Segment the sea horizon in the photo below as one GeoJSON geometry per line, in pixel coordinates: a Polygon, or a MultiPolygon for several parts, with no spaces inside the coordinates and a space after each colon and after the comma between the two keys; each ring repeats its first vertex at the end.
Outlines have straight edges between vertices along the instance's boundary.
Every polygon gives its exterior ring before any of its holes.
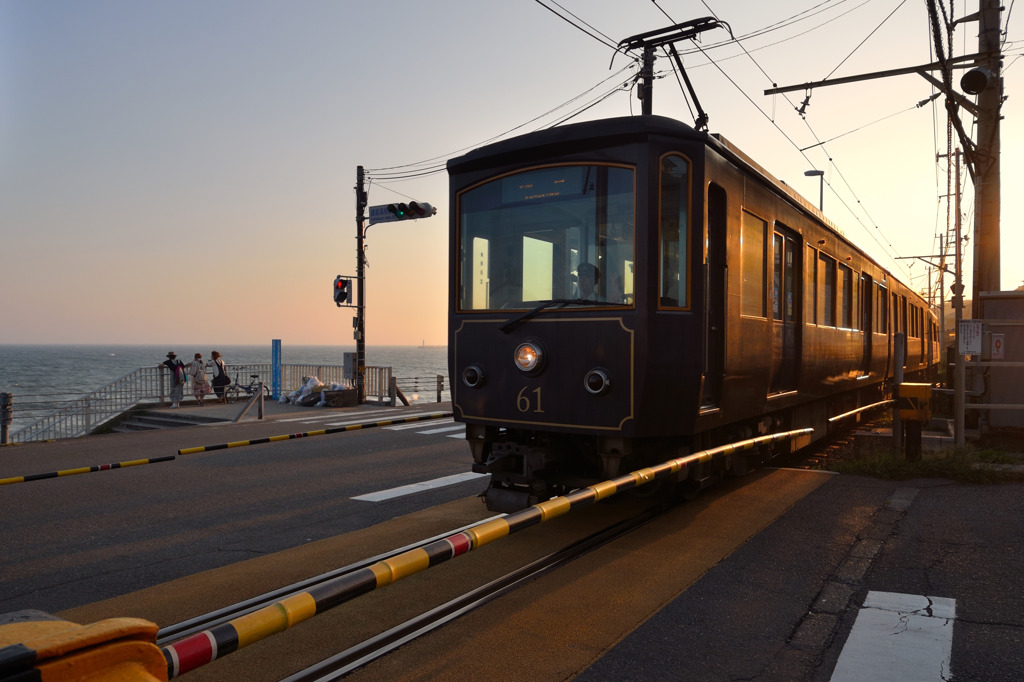
{"type": "MultiPolygon", "coordinates": [[[[13,394],[15,431],[35,419],[56,409],[62,404],[98,390],[140,368],[160,365],[171,350],[184,362],[190,362],[198,351],[207,361],[212,350],[218,350],[229,366],[271,363],[272,347],[268,344],[142,344],[110,343],[0,344],[0,392],[13,394]]],[[[447,390],[447,346],[415,345],[368,345],[366,349],[366,365],[392,367],[392,373],[401,383],[403,379],[432,379],[438,375],[444,376],[447,390]]],[[[281,361],[285,364],[318,365],[343,365],[345,353],[355,352],[355,346],[283,344],[281,361]]],[[[299,387],[281,387],[287,392],[299,387]]]]}

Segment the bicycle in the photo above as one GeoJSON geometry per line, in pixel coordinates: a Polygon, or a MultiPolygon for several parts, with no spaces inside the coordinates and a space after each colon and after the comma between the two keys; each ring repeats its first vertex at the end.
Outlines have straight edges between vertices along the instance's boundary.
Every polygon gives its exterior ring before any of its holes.
{"type": "MultiPolygon", "coordinates": [[[[247,400],[257,393],[260,389],[260,374],[250,374],[250,381],[246,386],[239,383],[240,371],[247,369],[247,366],[237,366],[234,382],[225,387],[226,402],[232,403],[243,397],[247,400]]],[[[264,382],[263,387],[266,399],[271,396],[271,388],[264,382]]]]}

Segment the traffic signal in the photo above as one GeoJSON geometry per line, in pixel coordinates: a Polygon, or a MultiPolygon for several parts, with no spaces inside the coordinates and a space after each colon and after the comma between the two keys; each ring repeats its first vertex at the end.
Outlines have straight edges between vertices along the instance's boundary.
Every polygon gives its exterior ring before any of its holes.
{"type": "Polygon", "coordinates": [[[403,203],[399,203],[397,204],[389,204],[387,208],[390,213],[398,220],[403,220],[409,218],[409,207],[403,203]]]}
{"type": "Polygon", "coordinates": [[[340,275],[335,278],[333,289],[333,296],[337,306],[340,307],[351,302],[351,280],[342,278],[340,275]]]}
{"type": "Polygon", "coordinates": [[[410,215],[413,218],[420,218],[432,216],[436,211],[429,203],[412,201],[408,206],[410,215]]]}
{"type": "Polygon", "coordinates": [[[403,220],[423,218],[429,217],[437,213],[430,203],[413,201],[409,203],[388,204],[387,208],[388,212],[394,216],[396,220],[403,220]]]}

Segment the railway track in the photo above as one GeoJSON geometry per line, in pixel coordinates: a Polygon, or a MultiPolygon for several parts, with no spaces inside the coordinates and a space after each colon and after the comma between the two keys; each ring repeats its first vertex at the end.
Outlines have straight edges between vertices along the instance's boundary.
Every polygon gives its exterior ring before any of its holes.
{"type": "MultiPolygon", "coordinates": [[[[592,550],[627,534],[649,522],[667,510],[666,505],[651,506],[638,511],[630,504],[627,519],[621,514],[614,514],[611,521],[581,537],[579,532],[569,531],[571,538],[543,556],[484,583],[354,644],[284,679],[292,681],[335,680],[440,627],[496,598],[518,589],[531,581],[568,563],[592,550]]],[[[428,545],[442,538],[483,525],[496,517],[481,521],[292,584],[161,629],[158,633],[157,645],[164,647],[179,642],[197,633],[210,630],[338,578],[360,571],[373,564],[428,545]]]]}
{"type": "Polygon", "coordinates": [[[327,682],[339,679],[358,668],[383,656],[418,637],[442,627],[449,622],[490,601],[517,589],[532,580],[559,568],[594,549],[622,537],[664,513],[663,507],[652,507],[632,517],[613,524],[488,583],[396,626],[284,679],[282,682],[327,682]]]}
{"type": "Polygon", "coordinates": [[[234,619],[254,612],[289,596],[294,595],[331,580],[360,570],[380,561],[395,557],[409,550],[422,547],[448,536],[480,525],[495,517],[490,518],[449,531],[376,556],[371,557],[257,596],[163,628],[158,631],[156,645],[163,646],[197,633],[222,625],[234,619]]]}
{"type": "MultiPolygon", "coordinates": [[[[633,490],[639,481],[649,482],[682,466],[713,457],[713,453],[746,449],[794,436],[792,431],[733,444],[623,476],[605,484],[581,490],[504,518],[494,517],[269,592],[160,630],[157,642],[167,655],[172,678],[205,665],[276,632],[281,632],[314,615],[373,589],[373,584],[384,585],[465,552],[474,547],[540,522],[545,516],[558,517],[577,505],[588,506],[611,490],[633,490]]],[[[335,643],[342,652],[331,655],[298,674],[294,679],[335,679],[513,589],[649,522],[668,507],[659,497],[654,507],[635,498],[631,504],[618,506],[597,505],[589,508],[598,515],[578,526],[576,522],[549,532],[546,541],[536,545],[536,536],[528,543],[506,548],[506,565],[493,564],[484,578],[468,574],[440,589],[448,597],[422,602],[418,608],[403,608],[404,614],[378,623],[378,617],[392,610],[377,611],[369,628],[364,620],[351,634],[361,629],[362,636],[335,643]],[[463,592],[464,585],[483,585],[463,592]],[[509,565],[524,567],[508,571],[509,565]]]]}

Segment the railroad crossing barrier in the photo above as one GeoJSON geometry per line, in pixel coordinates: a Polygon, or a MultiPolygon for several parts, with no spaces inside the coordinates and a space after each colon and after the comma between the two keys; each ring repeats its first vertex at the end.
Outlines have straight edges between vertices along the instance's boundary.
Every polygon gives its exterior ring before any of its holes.
{"type": "MultiPolygon", "coordinates": [[[[281,435],[243,441],[239,441],[216,445],[196,447],[178,450],[177,455],[182,455],[292,439],[360,429],[370,428],[453,416],[451,412],[439,412],[422,415],[415,415],[400,419],[384,420],[296,434],[281,435]]],[[[0,478],[0,485],[5,485],[96,472],[175,460],[176,454],[160,457],[89,466],[57,471],[4,478],[0,478]]]]}
{"type": "Polygon", "coordinates": [[[811,434],[813,429],[808,428],[755,438],[682,457],[583,488],[474,527],[320,584],[305,592],[292,595],[260,609],[163,647],[168,664],[168,677],[172,679],[271,635],[284,631],[316,615],[365,594],[529,527],[555,518],[575,509],[678,472],[692,464],[777,442],[794,439],[811,434]]]}
{"type": "Polygon", "coordinates": [[[350,431],[355,430],[399,424],[453,416],[453,412],[437,412],[423,415],[415,415],[403,418],[356,424],[294,434],[286,434],[243,441],[238,441],[206,446],[200,446],[178,450],[177,455],[183,455],[258,444],[350,431]]]}
{"type": "MultiPolygon", "coordinates": [[[[763,436],[687,455],[570,492],[397,555],[284,598],[275,603],[159,648],[155,646],[157,626],[145,620],[129,618],[113,619],[85,626],[62,621],[52,643],[24,622],[9,627],[0,625],[0,678],[46,682],[93,682],[122,679],[163,682],[177,677],[358,597],[519,531],[612,496],[682,471],[688,466],[773,443],[798,439],[814,432],[807,428],[763,436]],[[159,651],[161,671],[154,671],[154,650],[159,651]]],[[[38,623],[56,619],[42,612],[33,612],[38,623]]]]}

